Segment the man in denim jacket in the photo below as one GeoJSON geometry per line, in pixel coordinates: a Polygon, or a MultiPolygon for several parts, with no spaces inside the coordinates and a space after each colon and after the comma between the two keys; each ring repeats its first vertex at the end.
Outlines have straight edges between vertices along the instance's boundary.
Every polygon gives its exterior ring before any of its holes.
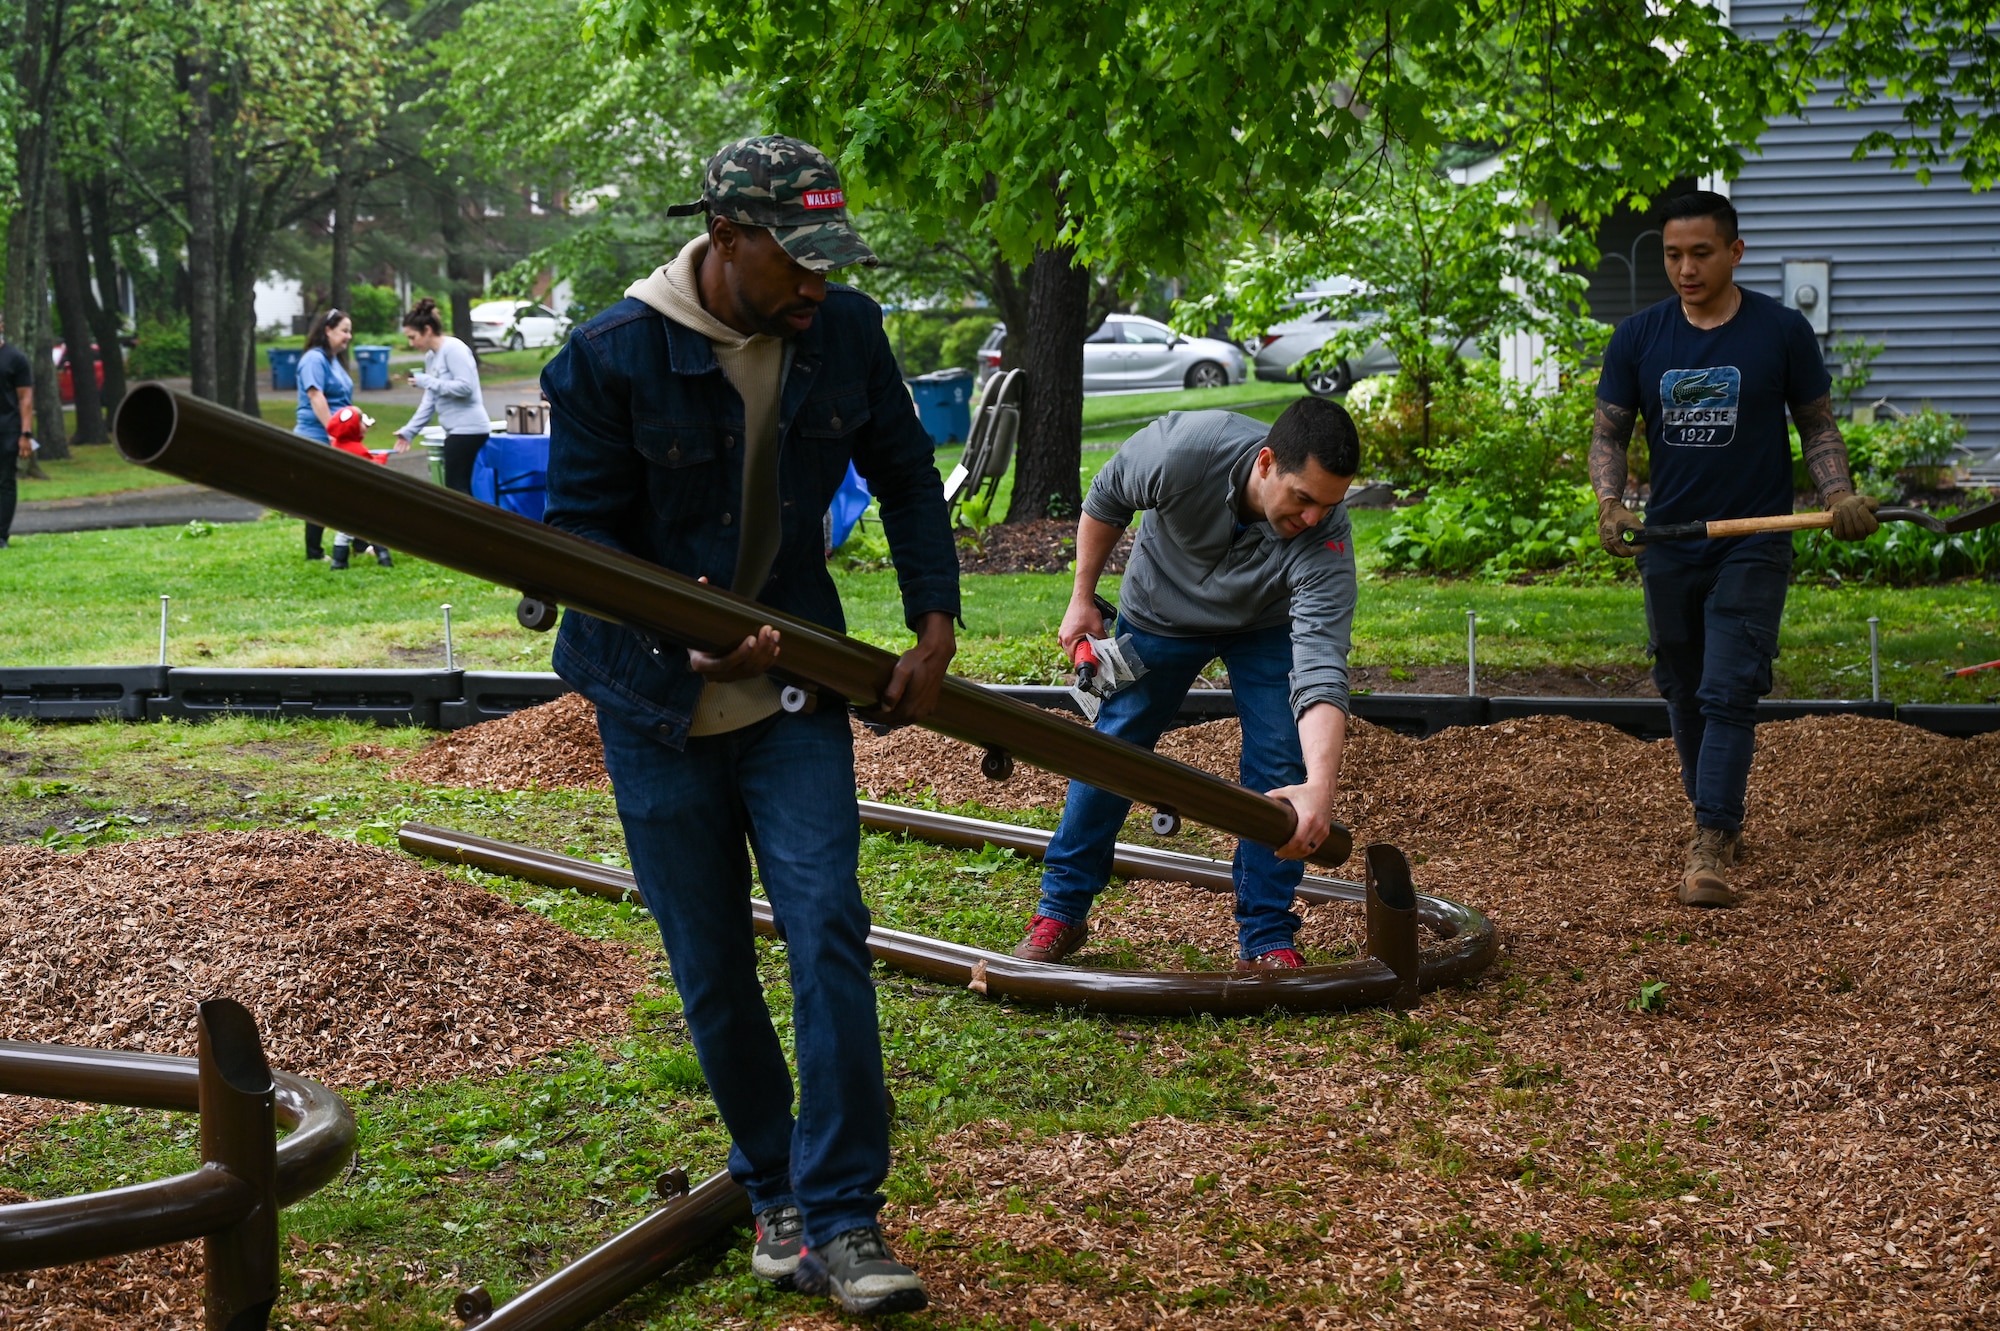
{"type": "MultiPolygon", "coordinates": [[[[783,659],[780,634],[769,626],[726,653],[693,650],[568,610],[554,652],[555,669],[593,701],[637,884],[661,931],[697,1055],[733,1140],[728,1167],[749,1193],[758,1221],[753,1271],[780,1287],[834,1295],[852,1313],[885,1313],[925,1307],[922,1281],[889,1255],[876,1224],[889,1160],[886,1101],[864,905],[857,884],[858,828],[850,722],[838,702],[786,713],[766,672],[783,659]],[[788,948],[800,1106],[763,998],[750,916],[751,855],[788,948]]],[[[708,165],[702,200],[674,211],[707,213],[708,231],[570,338],[541,379],[552,409],[546,522],[839,631],[845,619],[824,558],[822,518],[851,460],[878,498],[916,648],[902,656],[880,704],[886,721],[913,722],[933,709],[952,654],[960,604],[956,558],[931,444],[913,412],[873,300],[825,279],[833,268],[876,260],[848,223],[838,176],[822,153],[794,139],[766,135],[729,145],[708,165]]]]}

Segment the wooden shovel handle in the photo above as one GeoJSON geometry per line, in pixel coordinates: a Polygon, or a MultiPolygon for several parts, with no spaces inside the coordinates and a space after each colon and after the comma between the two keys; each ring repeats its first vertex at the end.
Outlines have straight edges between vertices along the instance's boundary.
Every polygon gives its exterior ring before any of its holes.
{"type": "Polygon", "coordinates": [[[1636,545],[1671,540],[1704,539],[1720,539],[1773,531],[1789,531],[1828,528],[1832,526],[1832,514],[1826,511],[1657,526],[1626,533],[1626,543],[1636,545]]]}

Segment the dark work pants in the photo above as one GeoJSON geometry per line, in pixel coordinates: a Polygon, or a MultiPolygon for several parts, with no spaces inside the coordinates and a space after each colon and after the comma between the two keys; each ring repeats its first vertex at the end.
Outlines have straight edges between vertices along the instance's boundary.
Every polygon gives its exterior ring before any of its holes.
{"type": "Polygon", "coordinates": [[[0,541],[9,539],[18,494],[18,454],[10,449],[0,460],[0,541]]]}
{"type": "Polygon", "coordinates": [[[473,464],[479,451],[488,441],[489,435],[483,434],[448,434],[443,441],[443,455],[446,488],[470,496],[473,464]]]}
{"type": "Polygon", "coordinates": [[[1754,727],[1758,701],[1773,689],[1772,671],[1792,563],[1792,546],[1782,541],[1739,547],[1714,563],[1689,563],[1668,556],[1656,547],[1642,551],[1640,559],[1654,680],[1667,705],[1685,788],[1700,826],[1740,832],[1744,818],[1747,782],[1755,747],[1754,727]]]}

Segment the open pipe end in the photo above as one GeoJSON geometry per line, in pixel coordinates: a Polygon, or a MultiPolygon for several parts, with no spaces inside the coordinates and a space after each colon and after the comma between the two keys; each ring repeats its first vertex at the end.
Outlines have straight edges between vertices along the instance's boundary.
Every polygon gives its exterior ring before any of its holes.
{"type": "Polygon", "coordinates": [[[1368,885],[1383,904],[1395,910],[1413,910],[1416,905],[1416,894],[1408,860],[1400,849],[1390,843],[1373,843],[1364,852],[1368,885]]]}
{"type": "Polygon", "coordinates": [[[263,1051],[254,1018],[244,1006],[232,999],[219,998],[202,1001],[197,1009],[201,1038],[216,1068],[230,1087],[245,1095],[268,1095],[274,1088],[274,1078],[263,1051]]]}
{"type": "Polygon", "coordinates": [[[120,453],[126,460],[138,465],[151,466],[167,448],[177,426],[178,410],[171,389],[157,381],[148,381],[130,387],[116,410],[113,427],[113,437],[120,453]]]}

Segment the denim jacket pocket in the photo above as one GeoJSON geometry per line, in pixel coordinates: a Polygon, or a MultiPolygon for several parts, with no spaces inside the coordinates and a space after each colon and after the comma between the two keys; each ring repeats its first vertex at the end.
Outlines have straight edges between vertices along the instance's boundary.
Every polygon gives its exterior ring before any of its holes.
{"type": "Polygon", "coordinates": [[[808,400],[799,409],[796,427],[800,435],[816,439],[842,438],[851,434],[870,419],[871,411],[865,389],[855,388],[808,400]]]}
{"type": "Polygon", "coordinates": [[[634,446],[651,464],[672,470],[687,468],[713,461],[718,454],[722,431],[717,428],[671,424],[636,418],[633,423],[634,446]]]}

